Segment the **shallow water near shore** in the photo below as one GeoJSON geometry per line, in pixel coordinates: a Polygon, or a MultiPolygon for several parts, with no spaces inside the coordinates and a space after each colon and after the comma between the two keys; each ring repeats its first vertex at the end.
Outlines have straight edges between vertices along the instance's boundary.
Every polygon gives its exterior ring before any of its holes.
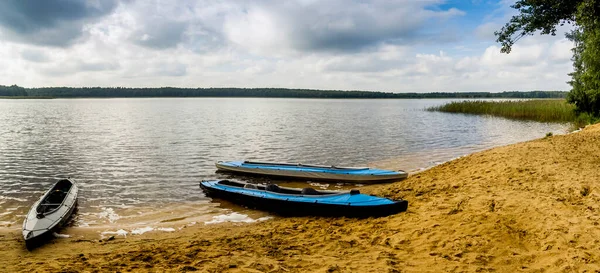
{"type": "MultiPolygon", "coordinates": [[[[428,107],[445,103],[452,100],[330,100],[296,99],[208,98],[138,98],[134,99],[64,99],[42,100],[0,100],[0,228],[18,229],[27,210],[57,178],[69,175],[80,184],[79,209],[73,226],[115,232],[121,229],[131,232],[146,227],[171,231],[193,223],[207,223],[216,219],[248,221],[263,219],[267,214],[249,210],[224,202],[216,203],[205,197],[197,184],[203,179],[234,178],[260,182],[269,181],[215,173],[215,161],[244,159],[358,166],[366,165],[390,169],[421,170],[463,155],[497,146],[543,137],[548,131],[557,134],[566,133],[569,124],[559,124],[515,121],[499,118],[423,111],[428,107]]],[[[334,183],[310,183],[295,181],[290,186],[336,189],[355,187],[334,183]]]]}

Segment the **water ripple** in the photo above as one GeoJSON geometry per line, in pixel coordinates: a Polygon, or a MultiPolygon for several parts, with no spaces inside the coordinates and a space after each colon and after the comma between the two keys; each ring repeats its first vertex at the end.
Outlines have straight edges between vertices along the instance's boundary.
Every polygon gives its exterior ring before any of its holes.
{"type": "MultiPolygon", "coordinates": [[[[59,177],[72,176],[81,186],[79,222],[89,224],[106,224],[97,216],[111,209],[114,214],[135,217],[137,208],[148,207],[174,206],[188,202],[196,203],[208,201],[198,186],[199,180],[223,177],[215,172],[214,162],[219,160],[244,159],[342,165],[363,165],[380,161],[395,162],[392,168],[419,169],[482,149],[542,137],[548,132],[564,133],[567,125],[512,121],[496,118],[426,112],[420,110],[449,100],[314,100],[292,99],[162,99],[66,99],[44,100],[0,100],[0,212],[0,226],[17,225],[30,206],[59,177]]],[[[207,212],[194,207],[201,214],[207,212]]]]}

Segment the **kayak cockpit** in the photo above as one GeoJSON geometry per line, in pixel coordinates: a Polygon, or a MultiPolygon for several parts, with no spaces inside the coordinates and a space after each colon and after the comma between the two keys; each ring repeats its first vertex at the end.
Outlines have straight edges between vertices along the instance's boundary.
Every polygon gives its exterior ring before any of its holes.
{"type": "MultiPolygon", "coordinates": [[[[241,188],[248,189],[252,189],[266,191],[283,194],[300,195],[327,195],[340,194],[340,192],[330,191],[320,191],[313,188],[308,187],[300,189],[299,188],[295,188],[281,187],[275,184],[264,185],[247,183],[233,181],[227,180],[220,180],[217,184],[228,186],[241,188]]],[[[358,190],[353,190],[352,194],[359,194],[358,190]]]]}
{"type": "Polygon", "coordinates": [[[64,179],[59,181],[58,181],[50,191],[42,200],[36,209],[36,217],[39,219],[43,218],[45,214],[46,215],[54,212],[61,206],[69,192],[73,184],[68,180],[64,179]]]}

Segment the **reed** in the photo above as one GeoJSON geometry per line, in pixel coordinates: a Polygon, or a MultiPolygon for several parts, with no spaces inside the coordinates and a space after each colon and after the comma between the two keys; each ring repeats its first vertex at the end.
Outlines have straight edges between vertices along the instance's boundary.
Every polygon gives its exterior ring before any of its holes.
{"type": "Polygon", "coordinates": [[[556,122],[567,123],[569,122],[580,123],[582,118],[575,113],[573,105],[568,103],[564,100],[527,100],[487,101],[478,100],[472,101],[451,102],[440,106],[431,107],[426,110],[431,111],[437,111],[453,113],[460,113],[497,116],[514,119],[539,121],[542,122],[556,122]]]}

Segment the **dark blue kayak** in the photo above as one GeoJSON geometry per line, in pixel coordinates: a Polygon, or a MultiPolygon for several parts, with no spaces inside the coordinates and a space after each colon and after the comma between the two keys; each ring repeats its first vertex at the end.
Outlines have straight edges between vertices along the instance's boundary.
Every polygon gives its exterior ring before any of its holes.
{"type": "Polygon", "coordinates": [[[364,167],[344,167],[330,166],[312,165],[297,163],[276,163],[264,162],[242,161],[220,161],[216,163],[217,170],[256,175],[273,176],[302,179],[311,180],[325,180],[350,183],[376,183],[396,181],[406,178],[409,175],[403,171],[395,171],[364,167]]]}
{"type": "Polygon", "coordinates": [[[200,186],[208,196],[220,198],[252,208],[270,211],[281,215],[294,216],[331,216],[362,217],[379,217],[399,213],[407,210],[408,202],[404,200],[392,200],[380,197],[362,194],[358,190],[346,191],[321,191],[310,188],[299,189],[282,187],[272,184],[267,186],[227,180],[214,180],[210,181],[201,181],[200,186]]]}

